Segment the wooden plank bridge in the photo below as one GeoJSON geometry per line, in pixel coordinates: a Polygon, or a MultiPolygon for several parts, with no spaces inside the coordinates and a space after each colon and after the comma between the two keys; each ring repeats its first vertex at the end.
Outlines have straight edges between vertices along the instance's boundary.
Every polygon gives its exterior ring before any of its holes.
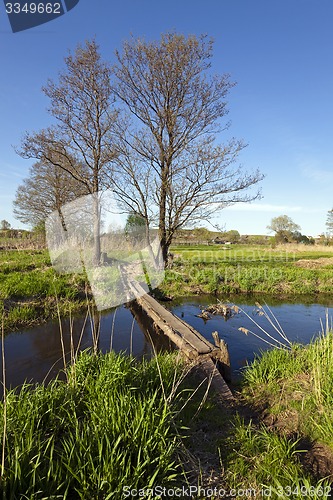
{"type": "Polygon", "coordinates": [[[202,368],[211,381],[213,387],[219,395],[222,402],[229,402],[234,400],[233,396],[226,382],[230,382],[230,361],[227,346],[224,341],[218,338],[218,334],[213,335],[215,346],[205,338],[196,330],[186,322],[169,311],[150,295],[146,294],[137,281],[133,281],[127,278],[127,283],[132,293],[137,297],[135,301],[139,307],[153,323],[154,331],[160,334],[167,336],[174,345],[194,364],[202,368]]]}

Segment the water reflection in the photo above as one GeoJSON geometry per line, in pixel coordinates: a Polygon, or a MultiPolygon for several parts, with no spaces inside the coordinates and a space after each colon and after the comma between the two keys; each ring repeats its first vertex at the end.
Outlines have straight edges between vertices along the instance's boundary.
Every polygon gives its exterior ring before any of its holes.
{"type": "MultiPolygon", "coordinates": [[[[48,381],[56,376],[64,366],[62,343],[66,354],[66,363],[70,360],[71,352],[75,352],[78,346],[82,349],[92,348],[93,344],[93,334],[95,318],[82,316],[71,319],[67,318],[61,321],[61,329],[58,321],[50,322],[19,333],[13,333],[6,336],[5,343],[6,387],[16,387],[21,385],[25,380],[29,382],[37,382],[48,381]]],[[[99,315],[99,336],[98,347],[103,352],[109,351],[111,346],[117,352],[133,353],[137,358],[152,357],[152,348],[150,343],[133,317],[129,309],[122,307],[99,315]]]]}

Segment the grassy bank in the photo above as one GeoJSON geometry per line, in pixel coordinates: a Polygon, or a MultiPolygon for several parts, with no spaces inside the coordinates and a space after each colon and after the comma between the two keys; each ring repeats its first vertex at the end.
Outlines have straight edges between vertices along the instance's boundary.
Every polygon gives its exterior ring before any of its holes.
{"type": "Polygon", "coordinates": [[[68,315],[70,311],[77,311],[86,306],[87,301],[86,294],[86,280],[84,275],[57,274],[52,267],[47,250],[2,250],[0,254],[0,313],[5,310],[5,331],[35,324],[56,316],[60,312],[63,316],[68,315]]]}
{"type": "Polygon", "coordinates": [[[264,246],[232,245],[228,246],[216,245],[214,246],[173,247],[174,258],[172,268],[167,270],[165,280],[162,286],[163,291],[167,294],[176,296],[197,293],[233,294],[238,293],[265,293],[283,296],[302,294],[333,293],[333,247],[326,247],[299,245],[285,245],[275,248],[264,246]]]}
{"type": "Polygon", "coordinates": [[[235,427],[233,457],[231,461],[233,481],[240,483],[247,477],[247,482],[253,485],[270,486],[274,493],[273,498],[279,498],[279,493],[296,498],[319,498],[330,492],[329,484],[333,483],[333,335],[329,329],[327,324],[325,333],[307,346],[292,345],[290,349],[273,349],[262,354],[244,371],[243,386],[241,396],[244,403],[254,409],[261,425],[246,424],[238,420],[235,427]],[[316,477],[317,484],[304,470],[316,477]]]}
{"type": "MultiPolygon", "coordinates": [[[[6,396],[6,404],[0,404],[0,445],[3,451],[1,468],[0,495],[7,500],[77,499],[96,500],[139,498],[139,491],[145,492],[145,498],[152,500],[174,497],[211,500],[221,498],[329,498],[329,483],[304,466],[298,439],[305,436],[312,439],[315,427],[300,428],[297,434],[269,426],[261,416],[257,406],[255,412],[250,407],[258,404],[258,388],[264,379],[264,385],[276,380],[276,387],[283,391],[292,371],[300,380],[301,366],[315,370],[314,359],[304,347],[301,358],[307,363],[290,361],[284,379],[276,375],[276,364],[258,361],[246,371],[244,390],[233,406],[218,407],[214,394],[206,392],[207,384],[192,375],[186,377],[180,386],[176,382],[184,376],[185,366],[172,354],[161,355],[156,359],[139,363],[133,359],[122,355],[111,354],[94,356],[86,352],[79,355],[76,363],[67,369],[67,381],[54,381],[47,386],[25,387],[19,393],[9,392],[6,396]],[[156,494],[162,488],[172,493],[156,494]],[[182,497],[179,488],[186,492],[182,497]],[[138,492],[131,497],[130,491],[138,492]]],[[[331,336],[324,341],[324,345],[315,344],[316,356],[323,358],[327,355],[328,343],[332,348],[333,341],[331,336]]],[[[322,388],[320,397],[316,388],[315,402],[320,405],[328,387],[322,388]]],[[[272,402],[263,389],[259,404],[272,402]]],[[[281,399],[279,391],[275,388],[276,400],[281,399]]],[[[291,350],[290,360],[298,359],[291,350]]],[[[324,433],[320,435],[324,442],[328,434],[324,433]]],[[[313,418],[318,407],[312,407],[313,418]]],[[[332,425],[331,414],[326,413],[332,425]]]]}
{"type": "Polygon", "coordinates": [[[10,391],[6,398],[6,406],[1,405],[1,420],[6,422],[5,434],[2,426],[0,433],[3,453],[0,490],[5,500],[59,498],[64,499],[119,499],[124,497],[123,488],[138,489],[155,485],[172,486],[178,477],[178,485],[182,471],[177,456],[179,441],[180,418],[175,414],[179,407],[174,383],[182,368],[175,360],[175,356],[166,355],[149,362],[138,363],[132,358],[113,354],[93,356],[84,352],[67,372],[68,382],[55,381],[46,387],[39,385],[33,389],[25,385],[18,395],[10,391]]]}
{"type": "Polygon", "coordinates": [[[198,448],[204,469],[208,460],[212,465],[210,472],[212,485],[218,488],[222,480],[234,494],[231,498],[267,498],[276,499],[329,498],[333,481],[333,400],[333,333],[329,332],[307,346],[292,345],[291,349],[275,349],[266,352],[245,370],[241,387],[236,394],[236,403],[230,408],[217,409],[213,399],[209,399],[191,426],[191,437],[188,445],[195,453],[198,448]]]}
{"type": "Polygon", "coordinates": [[[271,423],[282,428],[290,434],[295,433],[327,445],[333,451],[333,333],[327,333],[307,346],[293,345],[291,351],[281,350],[267,351],[246,370],[244,376],[244,388],[243,393],[247,400],[258,408],[265,409],[266,417],[270,419],[271,423]]]}
{"type": "Polygon", "coordinates": [[[229,456],[229,468],[233,484],[246,484],[252,487],[271,487],[272,498],[324,498],[330,491],[329,484],[333,483],[333,357],[333,332],[328,332],[307,346],[293,345],[290,350],[272,350],[266,352],[245,370],[241,397],[244,404],[252,406],[257,416],[256,425],[236,419],[235,432],[232,438],[233,450],[229,456]]]}

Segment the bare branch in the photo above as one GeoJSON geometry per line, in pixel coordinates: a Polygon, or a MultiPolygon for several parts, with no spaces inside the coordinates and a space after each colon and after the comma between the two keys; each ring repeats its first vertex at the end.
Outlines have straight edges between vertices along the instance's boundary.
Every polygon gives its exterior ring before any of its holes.
{"type": "Polygon", "coordinates": [[[240,152],[245,146],[243,142],[233,139],[224,145],[216,144],[216,134],[227,128],[229,123],[222,123],[228,112],[225,98],[234,84],[228,75],[211,75],[212,41],[203,36],[199,37],[166,33],[159,42],[147,42],[143,39],[126,41],[121,52],[116,52],[118,63],[114,70],[117,79],[114,88],[115,94],[132,116],[125,119],[126,125],[118,129],[119,156],[116,193],[120,202],[137,210],[140,205],[140,215],[150,210],[150,220],[157,220],[161,244],[165,261],[174,232],[181,227],[209,217],[214,212],[233,203],[253,200],[259,197],[258,192],[252,194],[246,191],[261,180],[262,176],[258,171],[251,174],[244,172],[242,168],[234,166],[240,152]]]}

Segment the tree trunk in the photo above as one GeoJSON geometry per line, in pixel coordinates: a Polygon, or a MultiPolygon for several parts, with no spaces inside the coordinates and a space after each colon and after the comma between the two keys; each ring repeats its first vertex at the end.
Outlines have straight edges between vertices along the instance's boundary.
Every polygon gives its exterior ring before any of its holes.
{"type": "Polygon", "coordinates": [[[162,242],[161,243],[162,256],[165,267],[169,266],[168,265],[168,261],[169,245],[166,240],[162,242]]]}
{"type": "Polygon", "coordinates": [[[155,257],[155,255],[151,245],[150,236],[150,231],[148,223],[146,224],[145,233],[146,244],[147,246],[149,255],[151,259],[153,264],[154,264],[155,268],[159,267],[159,257],[158,253],[155,257]]]}
{"type": "Polygon", "coordinates": [[[62,227],[65,232],[67,232],[67,229],[65,221],[61,208],[59,206],[58,210],[58,214],[61,222],[62,227]]]}
{"type": "MultiPolygon", "coordinates": [[[[167,235],[166,220],[166,208],[167,198],[168,184],[169,166],[163,162],[161,172],[161,180],[159,216],[159,236],[162,255],[163,261],[165,266],[167,266],[168,256],[168,248],[169,248],[167,235]]],[[[163,154],[162,147],[161,149],[161,154],[163,154]]]]}
{"type": "Polygon", "coordinates": [[[98,197],[98,193],[94,193],[93,198],[93,238],[94,242],[93,257],[93,265],[98,266],[100,263],[101,254],[100,233],[100,224],[101,226],[100,217],[100,203],[98,197]]]}

